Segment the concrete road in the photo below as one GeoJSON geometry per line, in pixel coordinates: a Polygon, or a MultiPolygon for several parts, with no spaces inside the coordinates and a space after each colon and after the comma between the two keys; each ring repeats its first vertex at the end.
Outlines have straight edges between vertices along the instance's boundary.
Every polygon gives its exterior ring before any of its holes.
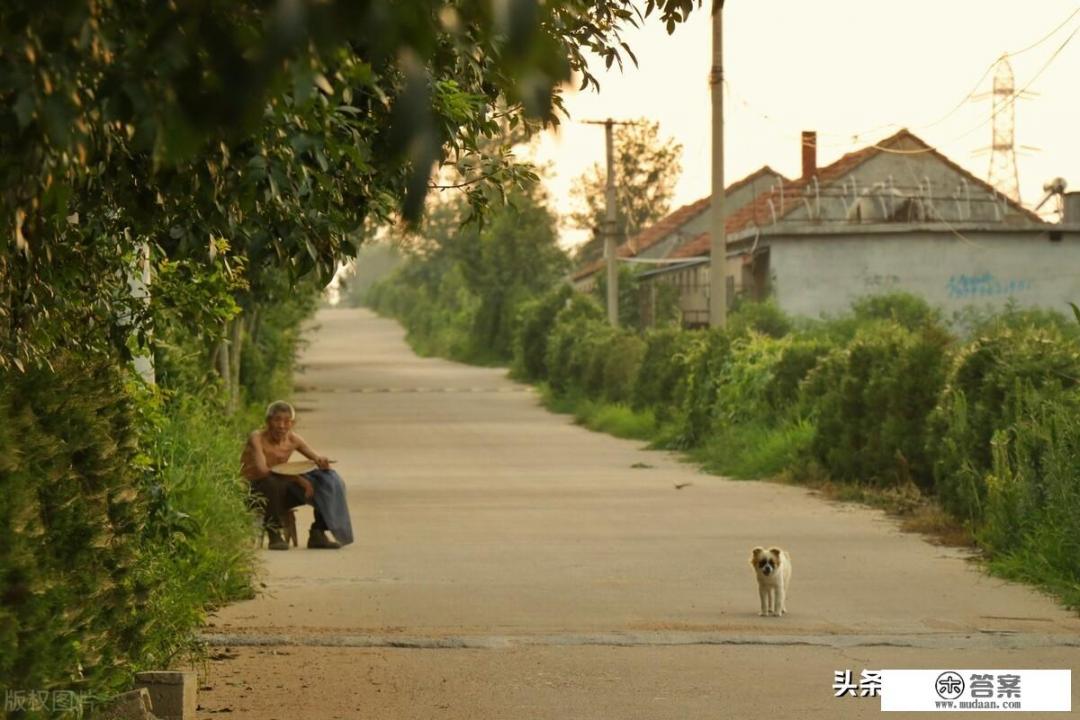
{"type": "MultiPolygon", "coordinates": [[[[877,715],[877,699],[833,698],[833,672],[890,668],[1080,668],[1080,619],[1033,590],[986,576],[959,550],[940,548],[901,531],[879,511],[827,502],[800,488],[706,476],[673,455],[586,430],[542,409],[532,389],[506,379],[505,372],[415,357],[397,325],[363,310],[321,311],[297,380],[298,431],[318,450],[335,459],[347,485],[357,543],[339,551],[265,552],[265,593],[217,612],[206,632],[214,650],[200,697],[201,717],[265,718],[803,718],[877,715]],[[790,550],[793,573],[786,618],[759,618],[756,585],[747,559],[752,546],[776,544],[790,550]]],[[[302,545],[311,510],[304,508],[300,520],[302,545]]]]}

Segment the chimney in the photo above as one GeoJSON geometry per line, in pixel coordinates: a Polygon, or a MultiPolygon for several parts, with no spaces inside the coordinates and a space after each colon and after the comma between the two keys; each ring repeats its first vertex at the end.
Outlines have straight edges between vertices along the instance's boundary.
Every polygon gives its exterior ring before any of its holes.
{"type": "Polygon", "coordinates": [[[801,144],[802,156],[802,179],[808,179],[817,174],[817,140],[815,131],[803,131],[801,144]]]}

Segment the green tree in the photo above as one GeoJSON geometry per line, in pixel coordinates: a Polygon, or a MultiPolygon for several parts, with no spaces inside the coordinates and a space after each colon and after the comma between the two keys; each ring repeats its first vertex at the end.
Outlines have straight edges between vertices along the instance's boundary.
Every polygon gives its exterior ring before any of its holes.
{"type": "Polygon", "coordinates": [[[373,285],[388,275],[400,265],[403,260],[402,254],[395,245],[385,239],[366,243],[360,250],[357,256],[340,276],[339,297],[341,304],[350,307],[359,307],[363,305],[365,297],[373,285]]]}
{"type": "MultiPolygon", "coordinates": [[[[146,314],[126,300],[126,280],[142,244],[156,245],[156,258],[204,258],[211,242],[223,237],[254,273],[262,262],[285,268],[294,278],[314,270],[325,283],[340,260],[355,253],[365,220],[417,219],[436,165],[455,164],[463,171],[462,191],[477,210],[490,201],[490,189],[530,177],[505,146],[490,143],[505,124],[515,128],[554,120],[561,105],[557,87],[578,73],[585,85],[597,85],[584,59],[588,53],[619,63],[627,51],[620,32],[644,17],[631,0],[490,3],[485,0],[458,0],[441,4],[379,0],[268,4],[239,0],[229,2],[143,3],[128,0],[40,3],[11,0],[0,11],[0,93],[10,111],[0,115],[0,214],[13,241],[0,246],[0,307],[3,311],[0,363],[18,365],[43,361],[58,343],[90,352],[124,348],[146,314]]],[[[698,3],[693,0],[647,0],[644,15],[655,12],[669,25],[683,20],[698,3]]]]}
{"type": "MultiPolygon", "coordinates": [[[[613,136],[617,211],[617,227],[619,243],[634,236],[654,222],[668,214],[676,183],[681,172],[682,146],[672,138],[662,136],[658,122],[639,119],[630,124],[615,126],[613,136]]],[[[576,180],[570,194],[578,206],[569,218],[574,227],[593,231],[592,238],[578,249],[577,256],[579,261],[593,260],[603,255],[606,175],[605,167],[598,163],[576,180]]]]}
{"type": "Polygon", "coordinates": [[[478,362],[503,362],[510,359],[517,315],[522,305],[558,284],[570,262],[557,243],[556,221],[543,188],[537,183],[509,191],[505,204],[493,209],[486,223],[462,222],[469,212],[460,199],[440,203],[428,213],[421,232],[407,244],[412,258],[399,272],[376,287],[373,306],[402,318],[415,342],[428,351],[478,362]]]}

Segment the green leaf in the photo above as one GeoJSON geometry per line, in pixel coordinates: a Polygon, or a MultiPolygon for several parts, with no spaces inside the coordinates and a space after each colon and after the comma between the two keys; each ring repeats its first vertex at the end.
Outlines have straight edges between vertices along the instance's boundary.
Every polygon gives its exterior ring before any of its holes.
{"type": "Polygon", "coordinates": [[[303,105],[311,98],[314,92],[316,78],[316,74],[310,66],[302,62],[297,62],[292,64],[291,71],[293,90],[293,97],[298,105],[303,105]]]}
{"type": "Polygon", "coordinates": [[[19,94],[14,106],[14,109],[20,129],[24,129],[32,122],[36,108],[36,102],[32,93],[28,91],[24,91],[19,94]]]}

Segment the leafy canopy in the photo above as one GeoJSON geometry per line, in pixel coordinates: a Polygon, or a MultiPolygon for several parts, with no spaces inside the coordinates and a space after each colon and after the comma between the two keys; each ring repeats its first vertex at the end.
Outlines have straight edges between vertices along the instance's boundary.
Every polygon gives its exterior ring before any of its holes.
{"type": "Polygon", "coordinates": [[[579,76],[584,87],[598,85],[585,59],[594,54],[609,64],[631,56],[621,32],[654,13],[673,30],[700,0],[648,0],[642,8],[630,0],[453,0],[441,3],[381,0],[195,0],[180,2],[9,0],[0,7],[0,91],[8,110],[0,115],[0,211],[6,238],[0,249],[0,367],[45,362],[60,342],[89,353],[125,347],[128,337],[147,334],[147,312],[129,297],[128,283],[145,245],[153,258],[204,263],[209,273],[242,265],[247,286],[255,286],[261,267],[285,269],[294,279],[314,272],[326,282],[339,261],[356,253],[365,223],[418,219],[435,166],[457,165],[466,179],[461,188],[479,212],[492,195],[483,188],[531,180],[531,171],[516,164],[508,146],[490,143],[503,125],[533,129],[559,115],[559,85],[579,76]],[[210,248],[228,248],[224,259],[210,248]]]}

